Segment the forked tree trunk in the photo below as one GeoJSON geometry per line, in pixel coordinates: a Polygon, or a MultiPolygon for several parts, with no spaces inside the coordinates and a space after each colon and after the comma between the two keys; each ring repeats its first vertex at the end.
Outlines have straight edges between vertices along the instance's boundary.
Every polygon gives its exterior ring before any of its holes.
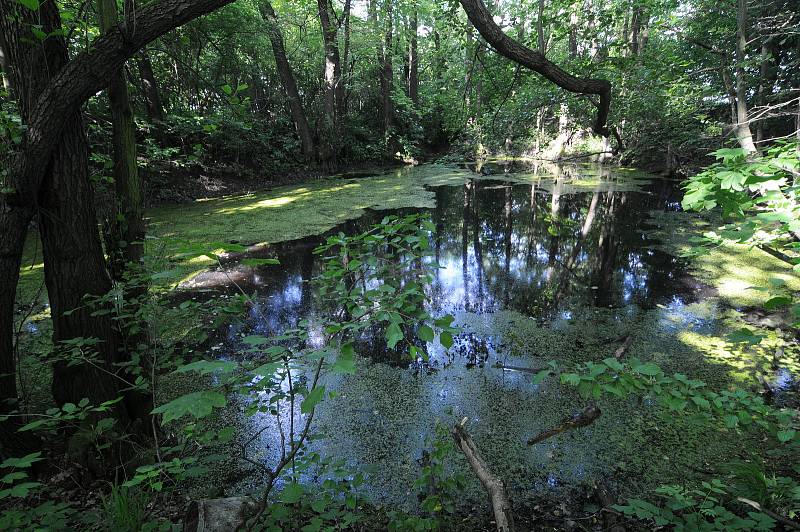
{"type": "Polygon", "coordinates": [[[266,24],[279,76],[287,97],[293,122],[297,133],[301,141],[302,152],[305,160],[310,162],[315,156],[315,147],[313,138],[300,97],[293,71],[287,57],[283,38],[274,9],[269,1],[262,1],[259,5],[261,15],[266,24]]]}
{"type": "MultiPolygon", "coordinates": [[[[24,146],[10,175],[10,190],[0,193],[0,269],[0,364],[12,374],[16,368],[12,347],[14,302],[23,243],[30,219],[38,210],[45,263],[45,275],[54,326],[54,344],[80,337],[101,339],[99,368],[92,365],[68,368],[64,362],[56,368],[54,379],[56,399],[61,402],[84,397],[99,400],[116,396],[116,380],[106,372],[117,356],[115,336],[108,316],[95,316],[85,307],[69,315],[63,313],[80,305],[84,294],[102,295],[111,287],[102,252],[88,177],[87,148],[80,110],[87,99],[102,89],[112,74],[141,47],[172,29],[232,1],[228,0],[172,0],[147,5],[137,11],[137,32],[125,34],[118,28],[93,42],[91,47],[68,62],[66,43],[60,36],[60,17],[55,1],[41,1],[38,11],[32,11],[15,0],[0,0],[0,34],[3,38],[21,114],[26,125],[24,146]],[[29,31],[35,25],[51,36],[40,43],[29,31]]],[[[3,395],[16,395],[9,378],[2,381],[3,395]]],[[[2,427],[3,446],[9,444],[8,432],[2,427]]]]}

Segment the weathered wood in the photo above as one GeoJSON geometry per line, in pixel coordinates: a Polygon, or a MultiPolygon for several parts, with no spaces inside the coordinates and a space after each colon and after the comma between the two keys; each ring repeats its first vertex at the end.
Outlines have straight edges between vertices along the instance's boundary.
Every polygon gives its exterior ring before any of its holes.
{"type": "Polygon", "coordinates": [[[184,532],[226,532],[240,529],[245,523],[258,509],[258,503],[250,497],[232,497],[228,498],[202,500],[191,502],[184,520],[184,532]]]}
{"type": "Polygon", "coordinates": [[[615,359],[620,359],[627,351],[632,343],[633,339],[632,335],[627,335],[624,339],[623,343],[615,350],[614,355],[615,359]]]}
{"type": "Polygon", "coordinates": [[[460,423],[455,424],[452,434],[456,444],[466,457],[470,466],[485,488],[489,496],[495,519],[497,530],[501,532],[510,532],[514,530],[514,522],[511,504],[508,497],[502,480],[491,471],[477,449],[471,437],[466,431],[465,426],[468,418],[463,418],[460,423]]]}
{"type": "Polygon", "coordinates": [[[529,439],[527,445],[533,445],[539,443],[553,436],[573,429],[587,426],[592,424],[595,420],[599,418],[601,414],[601,410],[597,407],[593,405],[588,405],[581,413],[567,419],[559,425],[553,428],[543,431],[536,436],[529,439]]]}

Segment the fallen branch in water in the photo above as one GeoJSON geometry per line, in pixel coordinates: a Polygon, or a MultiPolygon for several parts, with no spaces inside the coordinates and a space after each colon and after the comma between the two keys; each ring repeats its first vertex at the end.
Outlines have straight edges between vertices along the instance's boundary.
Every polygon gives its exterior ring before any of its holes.
{"type": "Polygon", "coordinates": [[[534,437],[529,439],[527,443],[530,446],[541,442],[553,436],[573,429],[587,426],[591,424],[600,417],[601,413],[600,409],[594,405],[588,405],[581,413],[569,418],[559,425],[551,429],[546,430],[534,437]]]}
{"type": "Polygon", "coordinates": [[[535,374],[541,371],[551,369],[547,367],[531,368],[517,366],[505,365],[501,362],[497,362],[494,367],[505,370],[522,372],[535,374]]]}
{"type": "Polygon", "coordinates": [[[488,493],[493,511],[498,532],[513,532],[514,526],[512,508],[504,487],[502,480],[491,472],[476,447],[472,439],[465,429],[468,418],[464,417],[460,423],[456,423],[452,431],[452,435],[456,444],[466,457],[470,466],[477,476],[488,493]]]}
{"type": "Polygon", "coordinates": [[[633,339],[632,335],[627,335],[624,340],[622,345],[614,352],[614,357],[619,360],[625,353],[628,349],[632,343],[633,339]]]}

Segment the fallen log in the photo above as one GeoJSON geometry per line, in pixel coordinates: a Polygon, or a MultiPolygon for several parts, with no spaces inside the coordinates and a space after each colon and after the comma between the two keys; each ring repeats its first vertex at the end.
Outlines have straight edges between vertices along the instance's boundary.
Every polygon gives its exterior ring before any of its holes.
{"type": "Polygon", "coordinates": [[[258,506],[256,501],[249,497],[231,497],[229,498],[200,500],[192,502],[189,507],[184,522],[184,531],[191,532],[226,532],[240,529],[256,511],[258,506]]]}
{"type": "Polygon", "coordinates": [[[470,466],[478,477],[488,494],[493,511],[498,532],[514,532],[514,524],[512,508],[503,483],[501,479],[491,472],[476,447],[471,437],[466,431],[465,426],[468,419],[464,417],[460,423],[455,423],[452,433],[455,443],[465,456],[470,466]]]}
{"type": "Polygon", "coordinates": [[[632,343],[633,339],[632,335],[627,335],[624,339],[623,344],[615,350],[614,355],[615,359],[620,359],[626,352],[632,343]]]}
{"type": "Polygon", "coordinates": [[[600,417],[601,413],[600,409],[594,405],[588,405],[582,412],[567,419],[559,425],[553,428],[546,430],[531,438],[526,442],[529,446],[539,443],[553,436],[573,429],[587,426],[591,424],[600,417]]]}

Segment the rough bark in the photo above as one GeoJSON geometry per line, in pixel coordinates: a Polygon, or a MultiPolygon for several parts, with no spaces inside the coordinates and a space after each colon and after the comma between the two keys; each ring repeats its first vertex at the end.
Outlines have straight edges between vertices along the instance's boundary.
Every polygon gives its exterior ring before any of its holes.
{"type": "Polygon", "coordinates": [[[542,53],[529,49],[508,36],[495,23],[486,7],[481,0],[459,0],[471,22],[484,38],[491,45],[502,55],[538,73],[562,88],[570,92],[582,94],[593,94],[599,96],[597,104],[597,115],[594,127],[596,133],[605,136],[610,134],[607,124],[611,100],[611,83],[603,79],[579,78],[567,72],[555,64],[546,59],[542,53]]]}
{"type": "MultiPolygon", "coordinates": [[[[86,140],[79,108],[88,98],[106,86],[111,75],[143,45],[177,26],[228,3],[233,0],[183,0],[153,4],[136,11],[136,24],[124,24],[95,40],[88,49],[69,62],[64,39],[57,37],[61,19],[54,1],[43,1],[38,12],[31,11],[14,0],[0,0],[0,30],[11,67],[12,85],[17,89],[20,112],[26,125],[26,135],[10,179],[13,192],[0,194],[0,275],[0,362],[9,369],[16,368],[13,356],[13,310],[23,243],[31,217],[38,211],[45,263],[45,276],[54,324],[54,341],[83,337],[109,338],[100,346],[104,353],[117,353],[109,317],[92,316],[88,308],[64,316],[65,311],[80,305],[84,294],[104,295],[110,286],[99,238],[88,176],[86,140]],[[32,24],[38,24],[50,37],[34,47],[29,44],[38,41],[28,33],[32,24]]],[[[116,391],[103,371],[95,368],[65,367],[56,369],[57,401],[86,397],[97,400],[116,396],[116,391]]],[[[5,379],[3,394],[16,396],[15,391],[5,379]]],[[[101,367],[115,360],[100,360],[101,367]]]]}
{"type": "Polygon", "coordinates": [[[315,147],[313,138],[300,97],[293,71],[287,57],[282,33],[279,26],[277,17],[271,3],[263,0],[259,5],[261,15],[266,24],[269,37],[272,47],[278,73],[289,104],[291,116],[297,133],[301,141],[303,157],[308,161],[312,160],[315,156],[315,147]]]}
{"type": "Polygon", "coordinates": [[[163,104],[158,83],[153,71],[152,63],[147,49],[143,48],[138,55],[137,64],[145,97],[146,111],[149,119],[154,122],[162,122],[165,117],[163,104]]]}

